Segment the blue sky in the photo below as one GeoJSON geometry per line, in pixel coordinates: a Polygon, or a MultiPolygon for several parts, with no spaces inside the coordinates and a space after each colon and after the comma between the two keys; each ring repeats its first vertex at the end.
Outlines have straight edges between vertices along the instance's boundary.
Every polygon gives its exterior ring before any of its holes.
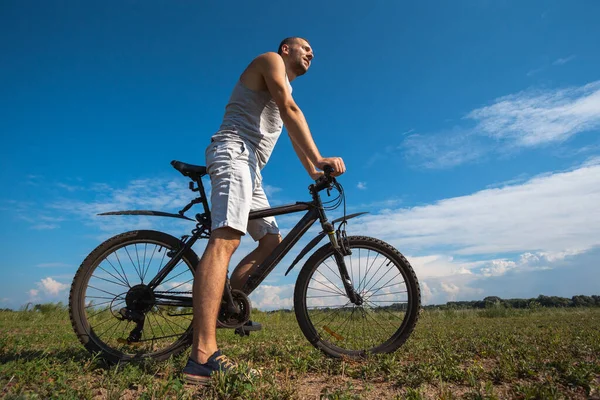
{"type": "MultiPolygon", "coordinates": [[[[316,53],[309,73],[293,82],[294,97],[305,114],[322,155],[343,157],[349,171],[340,179],[345,188],[349,211],[370,211],[369,215],[353,220],[348,231],[383,238],[408,256],[421,280],[424,303],[477,299],[491,294],[506,298],[600,293],[598,263],[600,236],[600,53],[598,49],[600,3],[590,0],[575,2],[548,1],[368,2],[280,2],[261,6],[244,2],[53,2],[3,1],[0,7],[0,183],[0,306],[17,308],[27,302],[66,301],[70,282],[81,261],[97,244],[116,233],[139,228],[161,229],[177,236],[188,233],[192,225],[153,218],[95,216],[97,212],[122,209],[154,209],[175,212],[191,198],[186,180],[168,165],[172,158],[201,165],[210,136],[218,128],[232,87],[249,61],[259,53],[275,50],[281,38],[296,35],[308,38],[316,53]]],[[[273,205],[307,199],[309,179],[294,154],[287,135],[283,134],[263,175],[273,205]]],[[[297,272],[282,277],[294,254],[288,256],[251,298],[257,308],[289,307],[297,272]]],[[[294,216],[278,219],[284,233],[294,225],[294,216]]],[[[253,241],[245,237],[236,260],[253,247],[253,241]]]]}

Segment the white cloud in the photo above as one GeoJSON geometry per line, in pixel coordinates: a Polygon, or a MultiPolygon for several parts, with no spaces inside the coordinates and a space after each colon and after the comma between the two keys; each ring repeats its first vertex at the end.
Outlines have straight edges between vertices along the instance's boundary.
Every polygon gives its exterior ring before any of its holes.
{"type": "MultiPolygon", "coordinates": [[[[95,199],[88,201],[64,199],[50,203],[47,207],[53,210],[54,214],[61,213],[63,214],[54,218],[62,218],[66,215],[77,218],[87,225],[96,227],[109,234],[135,229],[158,229],[168,224],[179,223],[183,221],[173,219],[139,216],[133,217],[97,216],[97,214],[110,211],[135,210],[155,210],[175,213],[181,209],[197,195],[188,189],[185,179],[169,180],[158,179],[138,179],[131,181],[123,188],[113,188],[105,184],[94,183],[89,190],[96,194],[95,199]]],[[[188,212],[188,216],[201,210],[202,205],[198,204],[188,212]]],[[[210,186],[205,184],[206,189],[210,186]]]]}
{"type": "Polygon", "coordinates": [[[399,147],[399,149],[404,151],[404,155],[408,162],[432,169],[452,167],[461,164],[477,160],[486,154],[488,150],[479,137],[474,132],[467,129],[456,128],[449,131],[431,135],[425,135],[417,134],[409,135],[399,147]]]}
{"type": "Polygon", "coordinates": [[[478,262],[462,262],[449,255],[433,254],[434,255],[418,256],[409,256],[410,262],[414,269],[419,271],[419,277],[423,278],[440,277],[451,275],[470,274],[472,269],[482,264],[478,262]]]}
{"type": "Polygon", "coordinates": [[[559,58],[552,63],[554,65],[563,65],[573,60],[576,56],[574,55],[570,55],[570,56],[563,58],[559,58]]]}
{"type": "Polygon", "coordinates": [[[59,228],[60,226],[56,224],[52,224],[43,223],[39,224],[36,224],[31,227],[32,229],[37,230],[50,230],[59,228]]]}
{"type": "Polygon", "coordinates": [[[452,129],[431,134],[409,134],[399,147],[409,163],[427,168],[450,168],[464,163],[473,162],[492,155],[510,153],[522,148],[530,148],[553,143],[560,143],[579,133],[600,129],[600,80],[581,86],[550,90],[530,89],[498,98],[490,105],[473,110],[462,119],[475,121],[475,126],[457,126],[452,129]]]}
{"type": "Polygon", "coordinates": [[[35,289],[31,289],[27,292],[28,296],[28,302],[35,302],[39,300],[38,294],[39,296],[39,290],[35,289]]]}
{"type": "MultiPolygon", "coordinates": [[[[64,284],[57,281],[50,277],[43,278],[39,283],[37,283],[38,287],[42,290],[47,294],[52,295],[57,295],[61,292],[69,288],[69,284],[64,284]]],[[[36,291],[36,295],[40,292],[36,291]]],[[[34,290],[30,291],[31,292],[34,290]]]]}
{"type": "Polygon", "coordinates": [[[423,305],[424,304],[429,304],[433,296],[432,290],[429,288],[428,284],[424,281],[420,281],[421,297],[423,305]]]}
{"type": "Polygon", "coordinates": [[[563,141],[578,133],[600,128],[600,81],[596,81],[583,86],[554,90],[543,90],[531,89],[496,99],[492,105],[471,111],[466,117],[477,121],[476,131],[482,132],[496,139],[509,140],[514,146],[530,147],[552,142],[558,142],[563,141]]]}
{"type": "MultiPolygon", "coordinates": [[[[348,233],[378,237],[392,244],[405,254],[416,272],[421,285],[423,304],[439,304],[451,300],[479,299],[486,295],[499,295],[506,298],[503,293],[508,289],[491,283],[503,279],[509,279],[513,276],[547,272],[544,276],[547,286],[524,282],[518,288],[511,288],[512,296],[535,297],[541,293],[554,295],[553,277],[561,276],[560,268],[579,266],[577,260],[591,258],[586,255],[600,247],[600,211],[597,206],[600,202],[600,162],[591,160],[582,166],[566,171],[543,174],[524,181],[520,177],[515,184],[504,183],[502,187],[484,190],[465,196],[445,199],[429,205],[391,210],[376,214],[368,214],[349,222],[348,233]]],[[[292,304],[293,285],[279,286],[276,280],[272,286],[259,287],[252,297],[254,306],[264,309],[290,308],[292,304]]],[[[578,293],[579,287],[571,287],[572,295],[578,293]]]]}
{"type": "Polygon", "coordinates": [[[263,188],[265,192],[265,193],[268,197],[272,197],[274,194],[282,191],[282,188],[277,187],[269,185],[264,185],[263,188]]]}
{"type": "Polygon", "coordinates": [[[361,190],[365,190],[367,189],[366,182],[358,182],[357,187],[357,188],[361,190]]]}
{"type": "Polygon", "coordinates": [[[482,275],[487,277],[491,276],[495,276],[504,275],[508,271],[517,267],[517,263],[512,261],[504,260],[492,260],[489,266],[482,268],[480,271],[482,275]]]}
{"type": "Polygon", "coordinates": [[[277,286],[265,285],[263,284],[256,289],[250,296],[253,308],[262,310],[285,309],[291,309],[293,305],[293,295],[294,285],[292,284],[277,286]]]}
{"type": "Polygon", "coordinates": [[[448,294],[448,298],[450,301],[455,300],[457,295],[460,291],[460,288],[454,284],[453,283],[449,283],[441,282],[440,286],[442,290],[448,294]]]}
{"type": "Polygon", "coordinates": [[[471,195],[445,199],[430,205],[399,209],[379,215],[366,215],[351,224],[350,229],[371,236],[381,237],[412,253],[431,251],[443,246],[453,254],[471,255],[509,252],[585,250],[600,244],[600,184],[600,165],[589,165],[571,171],[536,177],[522,184],[495,189],[482,190],[471,195]]]}

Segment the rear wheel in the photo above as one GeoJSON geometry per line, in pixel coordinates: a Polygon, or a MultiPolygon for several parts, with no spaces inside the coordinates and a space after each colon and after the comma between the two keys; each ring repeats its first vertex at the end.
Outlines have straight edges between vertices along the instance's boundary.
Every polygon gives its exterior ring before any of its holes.
{"type": "Polygon", "coordinates": [[[70,291],[69,306],[72,325],[81,343],[91,352],[110,362],[139,360],[145,358],[163,360],[182,351],[191,344],[192,320],[192,308],[156,304],[157,298],[170,295],[191,297],[194,270],[198,263],[198,257],[190,248],[154,291],[146,285],[182,246],[181,240],[162,232],[142,230],[124,233],[111,238],[100,245],[84,260],[76,274],[70,291]]]}
{"type": "Polygon", "coordinates": [[[324,245],[310,257],[299,274],[294,293],[294,305],[297,320],[302,331],[310,343],[332,357],[361,358],[368,354],[383,353],[391,353],[400,347],[409,337],[417,322],[420,305],[420,290],[417,278],[411,266],[404,256],[390,245],[378,239],[359,236],[352,236],[347,239],[352,254],[343,258],[355,290],[361,297],[364,302],[360,305],[353,304],[347,296],[340,275],[331,244],[324,245]]]}

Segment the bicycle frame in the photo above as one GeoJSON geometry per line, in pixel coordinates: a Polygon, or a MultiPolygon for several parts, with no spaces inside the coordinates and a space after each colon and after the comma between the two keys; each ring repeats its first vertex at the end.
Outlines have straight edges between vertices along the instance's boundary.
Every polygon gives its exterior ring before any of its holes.
{"type": "MultiPolygon", "coordinates": [[[[327,222],[324,212],[311,202],[298,202],[295,204],[291,204],[270,208],[250,211],[249,220],[272,216],[283,215],[303,211],[307,211],[306,213],[288,234],[284,237],[282,241],[266,259],[258,267],[248,279],[242,290],[247,295],[251,294],[272,271],[315,222],[320,218],[322,223],[327,222]]],[[[198,229],[189,239],[184,245],[147,285],[153,289],[159,286],[163,280],[179,262],[186,251],[191,248],[200,237],[201,233],[198,229]]],[[[190,296],[180,296],[156,294],[156,304],[185,307],[192,307],[190,296]]]]}
{"type": "MultiPolygon", "coordinates": [[[[248,278],[242,290],[244,294],[250,295],[271,272],[318,219],[324,231],[308,245],[300,254],[286,273],[292,268],[294,264],[322,239],[327,234],[336,251],[336,259],[347,295],[354,304],[362,304],[362,299],[355,291],[347,271],[332,222],[328,222],[319,193],[323,189],[311,184],[309,190],[313,198],[312,202],[298,202],[286,205],[249,211],[249,220],[306,211],[306,213],[282,241],[248,278]]],[[[185,253],[195,244],[199,238],[210,238],[211,224],[210,211],[201,179],[202,175],[188,176],[198,185],[196,189],[190,182],[190,190],[200,192],[200,197],[196,198],[178,214],[144,210],[109,212],[98,215],[147,215],[172,217],[193,220],[183,215],[193,204],[202,203],[204,207],[205,213],[196,215],[197,225],[190,236],[184,236],[181,241],[182,246],[168,254],[171,258],[167,263],[147,285],[150,289],[155,290],[180,261],[185,253]]],[[[155,292],[156,305],[183,307],[192,307],[192,300],[190,296],[180,296],[155,292]]],[[[224,295],[228,302],[232,303],[231,290],[227,279],[224,295]]],[[[364,213],[358,213],[344,217],[349,219],[364,213]]]]}

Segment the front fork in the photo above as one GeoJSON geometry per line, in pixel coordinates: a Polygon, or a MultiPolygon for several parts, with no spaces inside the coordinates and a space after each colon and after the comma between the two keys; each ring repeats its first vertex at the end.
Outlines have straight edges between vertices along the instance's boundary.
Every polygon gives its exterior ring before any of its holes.
{"type": "Polygon", "coordinates": [[[363,299],[356,291],[351,280],[345,263],[344,256],[352,254],[344,241],[345,239],[335,231],[333,225],[329,222],[323,224],[334,250],[334,255],[340,274],[340,275],[346,294],[352,303],[358,306],[363,305],[363,299]]]}

